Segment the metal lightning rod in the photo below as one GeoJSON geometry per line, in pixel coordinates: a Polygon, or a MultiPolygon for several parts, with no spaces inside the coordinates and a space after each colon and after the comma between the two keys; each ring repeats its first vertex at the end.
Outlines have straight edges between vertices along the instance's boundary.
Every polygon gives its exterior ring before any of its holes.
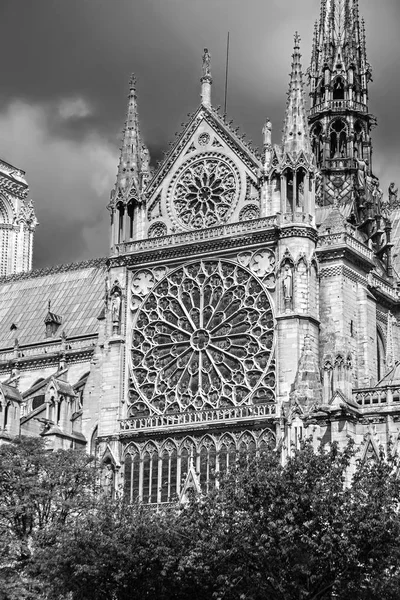
{"type": "Polygon", "coordinates": [[[228,79],[229,59],[229,48],[230,36],[230,32],[228,32],[227,37],[227,42],[226,61],[226,65],[225,82],[225,86],[224,107],[224,113],[226,116],[227,108],[227,101],[228,83],[228,79]]]}

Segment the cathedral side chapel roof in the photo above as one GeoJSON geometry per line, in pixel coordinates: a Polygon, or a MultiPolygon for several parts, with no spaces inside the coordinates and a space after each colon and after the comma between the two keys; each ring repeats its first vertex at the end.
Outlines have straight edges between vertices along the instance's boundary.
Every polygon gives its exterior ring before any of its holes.
{"type": "Polygon", "coordinates": [[[106,259],[98,259],[67,265],[0,278],[0,320],[2,324],[0,331],[0,349],[13,347],[15,338],[17,338],[20,346],[46,341],[44,320],[48,310],[47,302],[50,298],[53,312],[62,317],[63,328],[68,338],[76,336],[96,334],[98,326],[97,318],[103,304],[106,269],[106,259]],[[12,328],[13,323],[17,326],[12,328]]]}

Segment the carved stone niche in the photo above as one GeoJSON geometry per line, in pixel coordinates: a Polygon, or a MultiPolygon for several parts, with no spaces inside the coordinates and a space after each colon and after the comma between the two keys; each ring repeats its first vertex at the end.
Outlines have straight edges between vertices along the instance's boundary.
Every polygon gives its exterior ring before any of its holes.
{"type": "Polygon", "coordinates": [[[122,297],[122,290],[120,284],[116,279],[110,291],[109,298],[109,302],[111,316],[112,328],[112,334],[119,334],[121,329],[121,319],[122,297]]]}
{"type": "Polygon", "coordinates": [[[293,296],[294,286],[293,278],[294,270],[294,264],[292,259],[289,253],[285,253],[284,257],[281,263],[280,270],[281,289],[282,307],[285,312],[292,311],[294,308],[293,296]]]}

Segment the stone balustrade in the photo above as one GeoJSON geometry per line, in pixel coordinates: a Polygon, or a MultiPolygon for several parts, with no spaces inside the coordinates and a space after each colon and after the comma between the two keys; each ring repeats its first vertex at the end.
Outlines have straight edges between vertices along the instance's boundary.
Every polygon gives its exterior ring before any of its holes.
{"type": "Polygon", "coordinates": [[[400,386],[386,386],[381,388],[372,388],[354,389],[352,395],[355,402],[362,408],[375,408],[378,406],[391,406],[400,408],[400,386]]]}
{"type": "Polygon", "coordinates": [[[325,111],[342,112],[346,110],[354,110],[360,112],[367,113],[367,106],[364,104],[354,100],[344,99],[341,100],[331,100],[327,102],[323,102],[309,110],[310,117],[318,113],[325,111]]]}
{"type": "Polygon", "coordinates": [[[240,419],[242,421],[251,420],[261,418],[273,419],[277,417],[277,406],[274,404],[261,404],[259,405],[246,405],[228,408],[211,409],[202,411],[197,411],[182,413],[177,413],[166,415],[157,415],[142,417],[133,417],[121,420],[120,425],[121,431],[143,430],[147,429],[170,428],[183,425],[193,425],[215,423],[225,423],[229,421],[240,419]]]}
{"type": "Polygon", "coordinates": [[[277,215],[273,216],[218,226],[164,236],[139,240],[118,244],[115,248],[115,255],[140,252],[149,250],[165,248],[204,241],[219,238],[225,238],[237,235],[246,234],[272,228],[277,226],[277,215]]]}

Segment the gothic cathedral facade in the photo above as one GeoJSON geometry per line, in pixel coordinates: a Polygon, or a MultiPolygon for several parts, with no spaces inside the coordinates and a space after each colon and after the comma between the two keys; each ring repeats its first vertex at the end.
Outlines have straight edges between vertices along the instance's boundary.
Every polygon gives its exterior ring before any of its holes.
{"type": "Polygon", "coordinates": [[[47,436],[53,447],[84,447],[98,456],[104,468],[104,480],[113,490],[122,486],[129,499],[154,504],[184,496],[188,486],[206,492],[215,484],[215,474],[225,472],[240,453],[251,454],[272,443],[285,458],[303,437],[312,436],[316,443],[344,442],[352,436],[364,457],[383,450],[396,452],[400,428],[400,367],[396,361],[399,349],[400,294],[396,247],[400,245],[400,205],[394,183],[384,196],[372,168],[371,129],[376,123],[367,106],[371,69],[366,56],[365,31],[356,0],[321,0],[321,14],[315,30],[309,78],[311,102],[307,110],[298,34],[295,38],[283,135],[279,145],[272,144],[272,123],[267,120],[262,130],[263,151],[249,146],[212,102],[211,54],[204,50],[200,102],[161,164],[154,170],[140,132],[136,80],[131,77],[127,113],[116,183],[108,207],[111,217],[109,258],[31,273],[29,260],[22,275],[4,273],[0,283],[0,309],[3,315],[0,345],[0,438],[6,440],[16,433],[47,436]],[[49,305],[41,305],[38,298],[42,289],[48,291],[49,305]],[[20,308],[29,300],[33,315],[23,317],[20,308]]]}

